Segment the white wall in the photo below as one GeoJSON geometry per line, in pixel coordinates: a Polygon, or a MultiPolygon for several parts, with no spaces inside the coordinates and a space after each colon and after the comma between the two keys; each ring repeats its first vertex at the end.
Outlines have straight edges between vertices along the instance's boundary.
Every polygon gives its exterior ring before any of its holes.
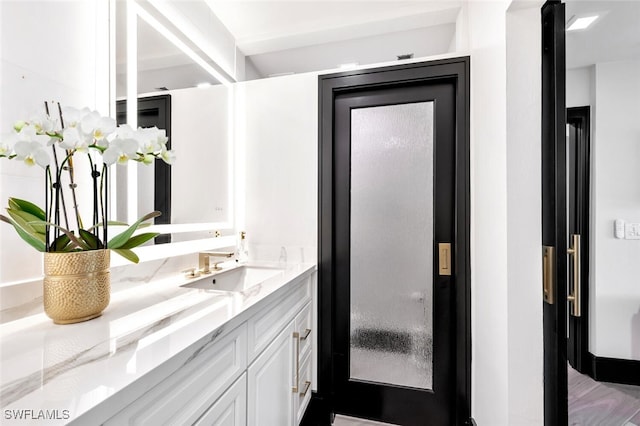
{"type": "Polygon", "coordinates": [[[470,1],[460,15],[457,22],[467,26],[458,30],[457,46],[467,46],[471,55],[471,154],[472,240],[471,245],[472,293],[472,415],[479,425],[539,425],[543,423],[543,356],[540,246],[541,242],[540,133],[540,1],[470,1]]]}
{"type": "Polygon", "coordinates": [[[506,27],[505,20],[508,1],[469,2],[467,11],[469,46],[471,57],[471,253],[472,295],[472,414],[479,425],[509,425],[508,350],[508,327],[507,228],[506,93],[506,27]]]}
{"type": "Polygon", "coordinates": [[[542,276],[541,251],[541,97],[541,54],[540,7],[532,7],[527,9],[511,11],[507,14],[507,193],[508,332],[508,353],[509,425],[543,425],[543,321],[541,285],[542,276]]]}
{"type": "Polygon", "coordinates": [[[569,69],[566,72],[566,104],[567,108],[573,107],[586,106],[591,104],[591,81],[593,73],[593,66],[585,67],[569,69]]]}
{"type": "Polygon", "coordinates": [[[269,260],[279,260],[282,253],[281,247],[285,247],[288,261],[303,260],[315,262],[317,249],[317,149],[318,115],[317,73],[304,74],[243,82],[236,85],[236,141],[245,152],[245,227],[250,250],[250,258],[269,260]]]}
{"type": "MultiPolygon", "coordinates": [[[[69,106],[97,108],[106,115],[108,111],[108,21],[108,0],[94,0],[90,1],[0,1],[0,74],[1,78],[0,105],[0,135],[10,131],[12,123],[42,109],[44,100],[55,100],[69,106]]],[[[40,278],[42,273],[41,255],[21,240],[7,224],[1,223],[0,231],[0,286],[15,282],[40,278]]],[[[42,205],[44,201],[44,175],[40,167],[28,168],[18,162],[0,159],[0,202],[3,210],[9,196],[29,199],[42,205]]]]}
{"type": "Polygon", "coordinates": [[[613,237],[613,220],[618,219],[640,223],[640,169],[638,165],[640,153],[640,61],[597,63],[594,70],[595,83],[595,104],[597,113],[591,112],[595,123],[592,144],[592,239],[591,280],[593,284],[590,323],[590,349],[595,356],[640,360],[640,288],[638,276],[640,276],[640,240],[620,240],[613,237]]]}

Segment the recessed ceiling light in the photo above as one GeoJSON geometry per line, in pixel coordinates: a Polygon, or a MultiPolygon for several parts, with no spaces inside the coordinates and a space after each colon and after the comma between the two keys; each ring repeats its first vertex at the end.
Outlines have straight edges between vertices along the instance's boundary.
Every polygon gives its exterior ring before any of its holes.
{"type": "Polygon", "coordinates": [[[574,20],[569,25],[566,29],[566,31],[582,30],[587,28],[595,22],[599,18],[598,14],[593,16],[578,17],[574,20]]]}
{"type": "Polygon", "coordinates": [[[211,83],[207,82],[197,83],[197,88],[206,88],[211,86],[211,83]]]}

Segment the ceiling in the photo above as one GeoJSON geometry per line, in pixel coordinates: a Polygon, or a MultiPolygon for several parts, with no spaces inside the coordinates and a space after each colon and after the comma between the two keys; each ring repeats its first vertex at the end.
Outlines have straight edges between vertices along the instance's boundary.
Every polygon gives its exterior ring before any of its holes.
{"type": "MultiPolygon", "coordinates": [[[[396,60],[398,55],[411,54],[417,57],[448,53],[455,33],[455,23],[462,0],[428,0],[400,1],[354,0],[350,1],[326,0],[322,1],[296,0],[282,1],[260,0],[178,0],[184,2],[205,2],[234,37],[239,51],[246,56],[247,79],[266,77],[271,75],[297,73],[337,68],[340,64],[355,63],[362,65],[396,60]]],[[[139,19],[138,40],[139,94],[165,87],[171,89],[193,86],[203,81],[216,82],[194,64],[178,49],[139,19]]],[[[117,37],[118,96],[124,96],[125,58],[118,53],[124,51],[124,37],[117,37]]],[[[124,8],[121,1],[116,3],[117,34],[124,34],[124,8]]]]}
{"type": "Polygon", "coordinates": [[[275,74],[296,73],[337,68],[340,64],[351,63],[366,64],[396,60],[398,55],[413,53],[415,57],[444,53],[449,50],[455,31],[455,23],[461,4],[461,0],[421,1],[306,1],[228,1],[206,0],[210,7],[236,39],[238,49],[247,56],[249,65],[255,67],[256,77],[264,77],[275,74]]]}
{"type": "Polygon", "coordinates": [[[584,30],[570,31],[566,33],[566,48],[567,68],[577,68],[591,65],[600,62],[640,59],[640,1],[636,0],[629,1],[609,0],[592,1],[588,0],[567,0],[566,5],[566,18],[568,23],[573,17],[587,16],[598,13],[600,17],[592,26],[584,30]]]}

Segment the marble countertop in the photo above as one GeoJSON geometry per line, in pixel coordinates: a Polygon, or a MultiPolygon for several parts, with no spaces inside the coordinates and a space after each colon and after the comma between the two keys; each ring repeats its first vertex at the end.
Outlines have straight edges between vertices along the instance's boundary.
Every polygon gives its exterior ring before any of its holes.
{"type": "Polygon", "coordinates": [[[109,305],[101,317],[82,323],[67,325],[56,325],[43,313],[0,325],[0,423],[53,425],[73,423],[87,424],[87,416],[101,422],[132,401],[128,399],[155,385],[153,370],[175,358],[180,358],[183,364],[214,339],[243,322],[261,306],[281,291],[285,291],[286,284],[315,270],[315,264],[302,263],[286,266],[281,273],[243,292],[236,293],[180,287],[188,281],[181,277],[168,278],[114,292],[109,305]]]}

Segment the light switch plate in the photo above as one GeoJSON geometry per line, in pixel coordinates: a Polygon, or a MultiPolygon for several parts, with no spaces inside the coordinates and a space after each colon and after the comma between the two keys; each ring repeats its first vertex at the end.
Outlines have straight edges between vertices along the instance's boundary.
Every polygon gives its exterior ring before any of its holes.
{"type": "Polygon", "coordinates": [[[621,219],[617,219],[614,223],[614,234],[615,238],[620,239],[624,239],[625,237],[625,221],[621,219]]]}
{"type": "Polygon", "coordinates": [[[628,239],[640,239],[640,223],[626,223],[625,226],[625,238],[628,239]]]}

